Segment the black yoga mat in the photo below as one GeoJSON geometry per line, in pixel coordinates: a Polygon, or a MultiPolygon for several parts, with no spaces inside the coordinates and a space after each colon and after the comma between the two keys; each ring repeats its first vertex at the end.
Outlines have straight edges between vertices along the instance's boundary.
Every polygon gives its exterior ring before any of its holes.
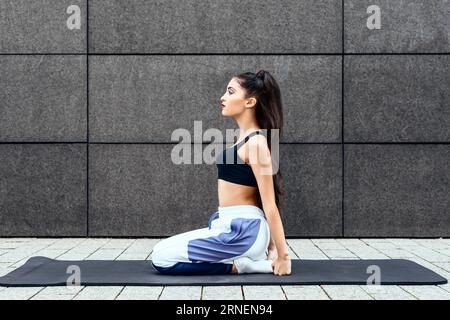
{"type": "MultiPolygon", "coordinates": [[[[347,260],[292,260],[292,273],[288,276],[279,276],[272,274],[208,275],[164,275],[155,270],[149,260],[56,260],[39,256],[31,258],[23,265],[4,276],[0,278],[0,286],[59,286],[66,285],[68,278],[74,275],[73,270],[80,269],[80,285],[97,285],[104,286],[113,285],[156,286],[187,285],[284,285],[352,284],[368,284],[368,277],[373,276],[374,270],[379,270],[380,280],[379,284],[426,285],[444,284],[448,281],[436,273],[412,261],[403,259],[347,260]]],[[[75,283],[69,280],[69,284],[75,283]]],[[[369,284],[375,283],[369,280],[369,284]]]]}

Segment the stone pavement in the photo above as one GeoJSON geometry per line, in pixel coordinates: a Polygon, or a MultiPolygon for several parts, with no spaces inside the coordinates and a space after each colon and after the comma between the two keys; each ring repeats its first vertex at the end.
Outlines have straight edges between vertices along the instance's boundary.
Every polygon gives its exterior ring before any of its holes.
{"type": "MultiPolygon", "coordinates": [[[[355,299],[424,300],[441,299],[450,300],[450,284],[443,285],[415,286],[391,285],[376,286],[356,285],[326,285],[304,286],[297,285],[249,286],[157,286],[82,286],[74,288],[62,287],[0,287],[0,300],[25,299],[99,299],[103,300],[116,299],[176,300],[203,299],[226,300],[230,299],[243,300],[282,300],[355,299]]],[[[404,258],[417,262],[450,280],[450,239],[356,239],[329,238],[329,239],[287,239],[292,259],[365,259],[404,258]]],[[[0,277],[23,264],[28,258],[38,255],[56,259],[77,260],[88,259],[149,260],[152,247],[161,239],[122,239],[100,238],[0,238],[0,277]]]]}

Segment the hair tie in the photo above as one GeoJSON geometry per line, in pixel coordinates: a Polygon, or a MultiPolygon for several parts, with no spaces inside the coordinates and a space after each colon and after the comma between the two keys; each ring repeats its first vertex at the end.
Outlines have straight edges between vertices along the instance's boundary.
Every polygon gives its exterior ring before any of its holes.
{"type": "Polygon", "coordinates": [[[262,80],[263,76],[264,78],[265,72],[264,70],[260,70],[256,73],[256,77],[261,78],[262,80]]]}

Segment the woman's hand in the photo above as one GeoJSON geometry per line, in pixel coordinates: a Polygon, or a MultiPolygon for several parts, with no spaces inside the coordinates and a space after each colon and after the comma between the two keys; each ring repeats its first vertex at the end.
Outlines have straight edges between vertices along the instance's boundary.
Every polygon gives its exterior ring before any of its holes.
{"type": "Polygon", "coordinates": [[[281,257],[277,257],[277,258],[272,264],[273,270],[273,274],[282,276],[285,275],[290,275],[291,273],[291,261],[290,257],[286,257],[282,258],[281,257]]]}

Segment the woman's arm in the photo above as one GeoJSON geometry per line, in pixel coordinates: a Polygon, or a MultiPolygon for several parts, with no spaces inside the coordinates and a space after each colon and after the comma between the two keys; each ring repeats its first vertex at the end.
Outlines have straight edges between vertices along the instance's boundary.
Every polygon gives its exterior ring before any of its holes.
{"type": "Polygon", "coordinates": [[[277,259],[273,262],[274,272],[276,274],[282,275],[291,273],[291,264],[283,227],[279,211],[276,205],[272,169],[272,161],[265,137],[258,136],[250,140],[249,147],[249,162],[256,179],[265,215],[270,229],[270,233],[278,253],[277,259]]]}
{"type": "Polygon", "coordinates": [[[272,235],[271,236],[268,248],[271,249],[276,249],[276,246],[273,238],[272,235]]]}
{"type": "Polygon", "coordinates": [[[277,251],[278,258],[289,259],[289,255],[288,248],[286,243],[284,231],[283,226],[279,212],[276,206],[272,206],[274,207],[268,208],[264,207],[264,211],[269,225],[271,236],[271,242],[268,247],[275,247],[277,251]]]}
{"type": "Polygon", "coordinates": [[[273,237],[277,251],[277,255],[275,259],[272,263],[274,274],[282,276],[283,275],[291,275],[291,261],[288,250],[284,234],[283,226],[281,220],[277,207],[273,205],[272,209],[268,209],[264,205],[264,211],[266,215],[270,229],[270,231],[273,237]]]}

